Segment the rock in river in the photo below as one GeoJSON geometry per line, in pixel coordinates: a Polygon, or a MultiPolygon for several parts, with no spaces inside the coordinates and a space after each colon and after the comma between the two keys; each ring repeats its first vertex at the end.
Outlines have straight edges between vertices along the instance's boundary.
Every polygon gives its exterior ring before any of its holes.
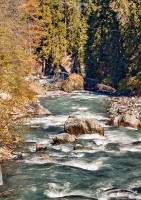
{"type": "Polygon", "coordinates": [[[62,86],[62,90],[66,92],[71,92],[77,90],[79,91],[84,90],[84,81],[82,76],[78,74],[74,73],[70,75],[67,79],[62,86]]]}
{"type": "Polygon", "coordinates": [[[100,135],[104,135],[104,129],[95,118],[91,118],[87,119],[83,118],[84,119],[80,119],[75,116],[69,116],[66,122],[65,123],[64,128],[65,132],[69,133],[67,134],[78,136],[84,134],[90,134],[99,133],[100,135]]]}
{"type": "Polygon", "coordinates": [[[59,134],[54,137],[53,138],[53,144],[57,144],[70,143],[75,142],[76,139],[75,135],[71,135],[67,133],[61,133],[63,134],[59,134]]]}

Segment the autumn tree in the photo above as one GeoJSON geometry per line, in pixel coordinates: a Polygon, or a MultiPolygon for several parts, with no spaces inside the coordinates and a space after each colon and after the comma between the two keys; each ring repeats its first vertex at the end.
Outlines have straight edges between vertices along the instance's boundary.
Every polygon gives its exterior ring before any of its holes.
{"type": "Polygon", "coordinates": [[[0,146],[2,146],[8,142],[12,146],[13,136],[17,133],[13,131],[8,132],[8,128],[13,126],[13,114],[19,111],[26,112],[25,106],[24,105],[30,97],[31,91],[29,93],[28,84],[25,80],[25,77],[29,74],[31,66],[31,59],[29,50],[28,45],[26,24],[23,19],[24,15],[21,10],[21,6],[23,5],[24,1],[20,1],[10,0],[6,1],[2,0],[0,3],[0,62],[0,81],[1,87],[0,92],[2,96],[0,98],[0,146]],[[2,97],[4,93],[7,97],[6,98],[2,97]]]}

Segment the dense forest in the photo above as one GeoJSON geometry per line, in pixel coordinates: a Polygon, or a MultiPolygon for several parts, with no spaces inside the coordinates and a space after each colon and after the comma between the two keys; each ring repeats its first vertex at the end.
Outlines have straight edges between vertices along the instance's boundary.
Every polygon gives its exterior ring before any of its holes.
{"type": "Polygon", "coordinates": [[[32,67],[36,62],[44,63],[46,68],[50,67],[57,68],[61,65],[63,57],[70,56],[75,60],[74,64],[79,70],[85,78],[92,78],[119,89],[133,89],[141,92],[141,86],[140,82],[141,78],[141,4],[139,0],[91,0],[85,1],[83,8],[81,0],[20,0],[1,0],[0,3],[0,80],[1,85],[0,93],[9,96],[6,99],[0,98],[0,147],[12,140],[11,133],[8,137],[7,125],[12,123],[13,118],[12,115],[13,109],[22,110],[26,112],[24,105],[28,100],[34,98],[34,94],[29,90],[26,78],[31,72],[32,67]]]}
{"type": "Polygon", "coordinates": [[[75,65],[78,65],[84,76],[90,78],[94,78],[114,87],[123,89],[128,88],[134,88],[140,91],[139,80],[140,82],[141,57],[140,59],[141,43],[141,7],[139,1],[127,0],[120,1],[116,0],[85,1],[85,5],[82,9],[80,0],[52,1],[47,0],[41,1],[28,1],[23,5],[26,15],[26,21],[29,28],[31,52],[39,58],[45,59],[47,67],[52,66],[58,67],[61,63],[62,58],[66,55],[69,55],[76,60],[75,65]]]}

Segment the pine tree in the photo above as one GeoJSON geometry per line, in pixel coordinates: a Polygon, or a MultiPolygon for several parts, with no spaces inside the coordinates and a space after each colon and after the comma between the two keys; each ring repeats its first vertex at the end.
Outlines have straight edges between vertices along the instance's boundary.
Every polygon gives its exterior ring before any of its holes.
{"type": "Polygon", "coordinates": [[[80,1],[76,0],[65,0],[63,1],[64,5],[64,11],[65,21],[66,39],[67,42],[66,47],[66,52],[71,55],[76,60],[75,64],[80,66],[80,69],[84,62],[84,47],[87,39],[86,32],[87,27],[86,26],[86,22],[81,12],[80,1]]]}
{"type": "Polygon", "coordinates": [[[119,28],[119,24],[117,20],[116,13],[111,9],[110,5],[110,1],[104,1],[106,0],[102,1],[98,1],[90,2],[87,7],[86,10],[86,16],[87,22],[89,26],[88,31],[88,40],[86,45],[87,49],[86,50],[85,59],[87,67],[87,73],[89,77],[97,78],[97,79],[101,80],[105,79],[105,82],[109,82],[111,84],[115,86],[117,86],[119,82],[124,76],[125,72],[124,63],[124,51],[122,45],[122,41],[119,28]]]}
{"type": "Polygon", "coordinates": [[[140,82],[141,76],[140,74],[141,70],[141,60],[140,56],[141,46],[141,9],[139,1],[121,0],[123,1],[116,0],[111,3],[112,7],[117,14],[117,17],[119,21],[120,25],[121,34],[125,51],[126,57],[126,62],[125,64],[126,68],[126,72],[127,78],[123,80],[124,86],[123,88],[128,87],[128,85],[134,88],[141,90],[139,82],[140,82]]]}

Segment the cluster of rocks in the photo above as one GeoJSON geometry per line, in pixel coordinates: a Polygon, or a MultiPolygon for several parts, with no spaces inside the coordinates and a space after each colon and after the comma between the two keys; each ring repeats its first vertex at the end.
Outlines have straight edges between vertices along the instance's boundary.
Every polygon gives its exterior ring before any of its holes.
{"type": "Polygon", "coordinates": [[[110,119],[111,120],[106,123],[109,125],[113,125],[117,126],[130,127],[134,128],[138,130],[141,129],[141,97],[113,97],[109,99],[110,103],[110,107],[107,112],[109,115],[110,119]]]}
{"type": "Polygon", "coordinates": [[[53,138],[53,144],[69,143],[74,142],[75,142],[78,137],[79,136],[85,134],[91,134],[98,133],[103,136],[104,136],[104,129],[95,118],[85,119],[87,118],[80,119],[75,116],[69,116],[67,120],[64,125],[64,132],[66,133],[59,134],[54,137],[53,138]]]}

